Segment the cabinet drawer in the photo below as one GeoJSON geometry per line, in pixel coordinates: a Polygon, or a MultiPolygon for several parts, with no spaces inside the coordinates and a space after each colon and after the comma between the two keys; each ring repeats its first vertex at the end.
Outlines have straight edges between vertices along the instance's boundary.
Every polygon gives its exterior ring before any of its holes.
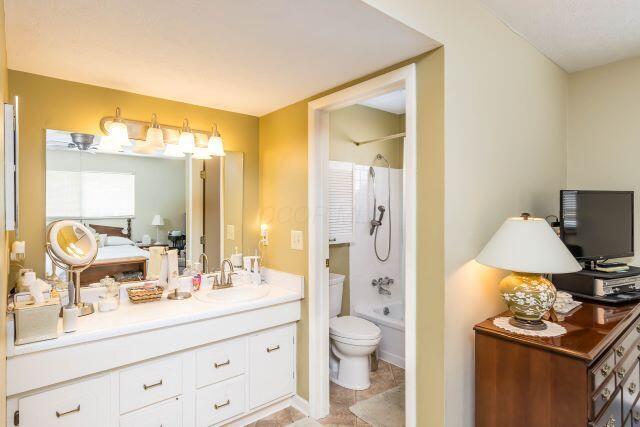
{"type": "Polygon", "coordinates": [[[120,371],[119,377],[120,383],[120,413],[122,414],[181,394],[182,372],[182,360],[178,357],[171,357],[147,363],[120,371]]]}
{"type": "Polygon", "coordinates": [[[49,426],[78,427],[104,427],[108,425],[109,411],[110,382],[108,376],[103,376],[98,378],[87,380],[22,398],[18,402],[20,417],[20,427],[38,427],[49,426]]]}
{"type": "Polygon", "coordinates": [[[615,366],[615,353],[611,350],[603,359],[600,363],[590,370],[590,379],[592,387],[591,390],[593,391],[597,390],[600,385],[607,380],[609,376],[613,374],[613,370],[615,366]]]}
{"type": "Polygon", "coordinates": [[[294,360],[293,343],[295,331],[293,327],[289,326],[271,330],[249,337],[250,365],[250,405],[252,409],[286,395],[294,392],[294,360]]]}
{"type": "Polygon", "coordinates": [[[638,359],[638,356],[640,352],[637,347],[637,344],[633,344],[635,345],[628,351],[626,356],[616,369],[616,376],[617,380],[616,383],[621,384],[623,380],[626,376],[633,368],[638,359]]]}
{"type": "Polygon", "coordinates": [[[640,384],[640,369],[636,359],[634,359],[635,364],[632,368],[630,374],[627,376],[622,385],[622,412],[624,418],[631,410],[640,390],[639,386],[640,384]]]}
{"type": "Polygon", "coordinates": [[[611,403],[596,421],[591,425],[594,427],[619,427],[623,425],[622,413],[621,408],[621,394],[619,389],[618,392],[610,399],[611,403]]]}
{"type": "Polygon", "coordinates": [[[197,351],[196,358],[196,382],[198,388],[222,381],[244,373],[246,369],[246,338],[241,338],[213,345],[197,351]]]}
{"type": "Polygon", "coordinates": [[[636,401],[629,418],[631,419],[633,427],[640,427],[640,399],[636,401]]]}
{"type": "Polygon", "coordinates": [[[171,399],[123,416],[120,419],[120,427],[182,427],[182,401],[180,397],[176,397],[171,399]]]}
{"type": "MultiPolygon", "coordinates": [[[[602,388],[595,393],[594,394],[591,399],[592,399],[591,405],[592,411],[590,419],[593,419],[599,415],[601,411],[612,399],[616,390],[616,381],[615,376],[610,376],[608,380],[603,384],[602,388]]],[[[621,425],[620,419],[618,419],[618,425],[621,425]]],[[[619,399],[620,397],[618,392],[619,399]]]]}
{"type": "Polygon", "coordinates": [[[637,324],[632,325],[624,336],[614,344],[613,349],[615,353],[616,357],[616,363],[620,361],[627,354],[637,345],[636,342],[640,337],[640,323],[635,323],[637,324]]]}
{"type": "Polygon", "coordinates": [[[196,423],[198,427],[203,427],[215,424],[245,412],[246,407],[245,402],[245,376],[243,375],[238,377],[200,389],[196,393],[196,423]]]}

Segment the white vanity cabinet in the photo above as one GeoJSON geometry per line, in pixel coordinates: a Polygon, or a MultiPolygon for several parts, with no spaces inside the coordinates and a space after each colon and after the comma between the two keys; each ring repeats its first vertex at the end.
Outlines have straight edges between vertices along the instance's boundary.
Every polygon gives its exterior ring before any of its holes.
{"type": "MultiPolygon", "coordinates": [[[[9,398],[7,402],[10,411],[19,411],[19,427],[116,427],[164,427],[193,426],[202,427],[220,425],[293,396],[295,392],[295,322],[215,342],[78,379],[66,385],[52,385],[44,390],[9,398]]],[[[12,412],[7,425],[14,426],[12,412]]]]}

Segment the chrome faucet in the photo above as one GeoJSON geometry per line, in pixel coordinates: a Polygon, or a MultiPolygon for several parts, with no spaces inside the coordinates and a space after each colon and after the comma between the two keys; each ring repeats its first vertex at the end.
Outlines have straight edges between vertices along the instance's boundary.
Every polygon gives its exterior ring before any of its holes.
{"type": "Polygon", "coordinates": [[[218,285],[215,281],[211,289],[219,289],[231,287],[233,285],[231,277],[234,272],[234,268],[232,263],[229,259],[225,259],[221,261],[220,270],[220,281],[218,285]],[[228,273],[225,273],[225,265],[228,264],[230,269],[228,273]]]}
{"type": "Polygon", "coordinates": [[[209,269],[208,258],[206,254],[205,253],[201,253],[198,260],[201,263],[202,267],[202,273],[205,274],[209,274],[209,269]]]}
{"type": "Polygon", "coordinates": [[[373,279],[371,283],[372,285],[373,286],[378,288],[378,293],[382,295],[391,295],[391,291],[387,288],[394,283],[394,279],[392,279],[388,277],[383,277],[385,278],[379,277],[381,278],[373,279]]]}

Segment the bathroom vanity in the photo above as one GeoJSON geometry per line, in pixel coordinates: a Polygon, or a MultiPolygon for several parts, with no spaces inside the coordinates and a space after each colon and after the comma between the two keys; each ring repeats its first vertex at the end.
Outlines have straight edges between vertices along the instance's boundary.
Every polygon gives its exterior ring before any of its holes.
{"type": "Polygon", "coordinates": [[[207,301],[196,296],[182,301],[163,301],[135,305],[123,299],[119,310],[80,318],[78,332],[60,335],[57,339],[18,346],[13,346],[13,322],[9,320],[7,358],[7,426],[34,427],[50,426],[137,427],[211,426],[231,423],[243,425],[289,404],[296,391],[296,323],[300,318],[300,301],[303,295],[303,277],[265,270],[267,294],[258,299],[248,300],[207,301]]]}

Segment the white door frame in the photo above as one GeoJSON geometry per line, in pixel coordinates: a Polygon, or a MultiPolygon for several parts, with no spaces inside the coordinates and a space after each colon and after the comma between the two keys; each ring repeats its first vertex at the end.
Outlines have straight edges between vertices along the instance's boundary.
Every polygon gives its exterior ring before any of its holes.
{"type": "Polygon", "coordinates": [[[405,315],[406,425],[415,425],[416,415],[416,68],[414,63],[315,100],[308,104],[308,176],[309,289],[309,408],[311,417],[317,419],[329,415],[329,270],[324,264],[329,257],[328,230],[328,197],[327,184],[329,153],[329,112],[355,104],[360,101],[394,90],[406,88],[406,109],[403,180],[405,276],[405,315]]]}

